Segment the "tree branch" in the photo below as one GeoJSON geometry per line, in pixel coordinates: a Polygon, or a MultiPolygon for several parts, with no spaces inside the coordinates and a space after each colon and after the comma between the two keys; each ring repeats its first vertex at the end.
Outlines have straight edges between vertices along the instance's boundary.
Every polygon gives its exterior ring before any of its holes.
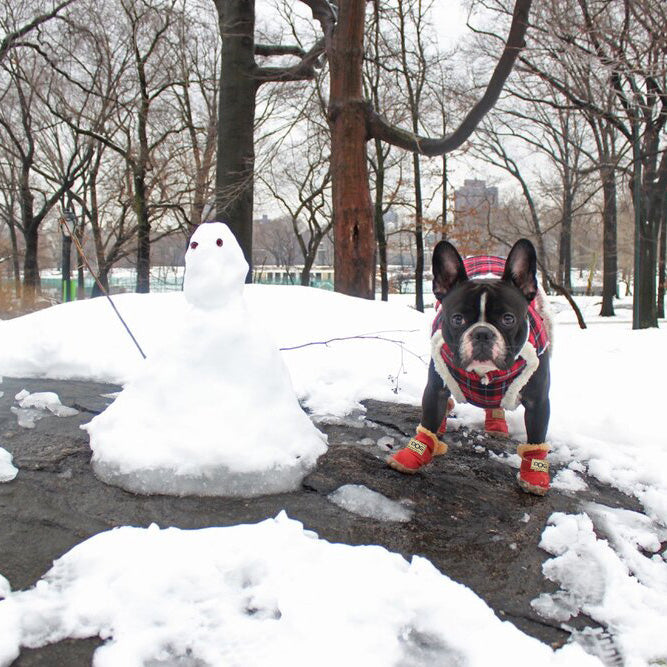
{"type": "Polygon", "coordinates": [[[458,148],[467,140],[488,111],[492,109],[499,97],[505,83],[511,72],[520,52],[525,45],[525,37],[532,0],[516,0],[514,8],[512,22],[505,47],[483,95],[473,107],[455,131],[440,138],[430,138],[421,136],[389,124],[383,117],[366,104],[365,108],[369,137],[375,138],[410,151],[429,156],[442,155],[458,148]]]}

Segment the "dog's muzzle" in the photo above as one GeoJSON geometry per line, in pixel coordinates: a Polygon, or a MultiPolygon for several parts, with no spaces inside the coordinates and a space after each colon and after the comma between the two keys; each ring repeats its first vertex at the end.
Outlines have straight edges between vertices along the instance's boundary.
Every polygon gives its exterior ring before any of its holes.
{"type": "Polygon", "coordinates": [[[477,323],[464,332],[459,348],[461,359],[466,370],[476,370],[482,366],[487,370],[502,368],[505,364],[506,344],[501,334],[494,326],[487,323],[477,323]]]}

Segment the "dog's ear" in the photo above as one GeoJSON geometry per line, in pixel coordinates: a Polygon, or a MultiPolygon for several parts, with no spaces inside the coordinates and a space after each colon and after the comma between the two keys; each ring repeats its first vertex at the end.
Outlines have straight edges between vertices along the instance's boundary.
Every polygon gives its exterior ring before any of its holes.
{"type": "Polygon", "coordinates": [[[520,239],[513,246],[507,258],[502,279],[515,285],[524,295],[529,302],[535,297],[538,288],[536,275],[537,271],[537,261],[535,248],[529,240],[525,239],[520,239]]]}
{"type": "Polygon", "coordinates": [[[450,243],[446,241],[440,241],[435,247],[433,253],[432,267],[433,271],[433,291],[438,301],[440,301],[452,287],[460,282],[467,280],[467,276],[463,261],[455,247],[450,243]]]}

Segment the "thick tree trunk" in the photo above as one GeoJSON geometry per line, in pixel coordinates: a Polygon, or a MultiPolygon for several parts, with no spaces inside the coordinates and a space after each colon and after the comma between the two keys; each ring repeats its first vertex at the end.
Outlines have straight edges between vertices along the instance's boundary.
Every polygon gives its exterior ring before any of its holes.
{"type": "Polygon", "coordinates": [[[375,257],[375,237],[365,149],[367,135],[362,93],[362,73],[365,0],[341,0],[337,25],[333,37],[330,64],[330,105],[329,112],[332,134],[331,162],[335,250],[334,254],[335,290],[347,294],[370,299],[374,299],[375,257]]]}
{"type": "Polygon", "coordinates": [[[21,287],[20,264],[18,245],[15,222],[11,216],[8,220],[8,225],[10,236],[12,251],[12,262],[14,281],[14,290],[16,298],[21,298],[21,287]]]}
{"type": "Polygon", "coordinates": [[[638,248],[635,255],[635,262],[634,296],[636,311],[636,316],[633,320],[633,329],[641,329],[653,327],[657,327],[656,290],[657,240],[651,230],[651,221],[643,221],[638,234],[638,248]]]}
{"type": "Polygon", "coordinates": [[[376,186],[375,192],[374,215],[375,229],[377,242],[381,289],[381,301],[388,301],[389,286],[388,275],[387,252],[387,243],[383,212],[384,187],[385,177],[384,159],[382,151],[382,144],[379,140],[375,140],[377,163],[376,186]]]}
{"type": "Polygon", "coordinates": [[[24,168],[21,175],[20,196],[20,203],[23,231],[25,242],[24,267],[24,281],[23,298],[30,302],[34,299],[40,288],[40,284],[38,260],[38,230],[39,226],[34,217],[33,208],[34,199],[29,182],[29,170],[24,168]]]}
{"type": "Polygon", "coordinates": [[[150,223],[146,198],[146,190],[143,175],[138,174],[134,176],[135,194],[135,211],[137,218],[138,227],[137,232],[137,272],[136,293],[148,293],[150,290],[150,223]]]}
{"type": "Polygon", "coordinates": [[[424,312],[423,287],[424,260],[423,219],[423,214],[420,165],[418,153],[413,153],[413,160],[414,179],[415,189],[415,249],[416,253],[415,272],[415,308],[420,312],[424,312]]]}
{"type": "Polygon", "coordinates": [[[29,300],[33,300],[40,289],[40,284],[38,260],[38,225],[32,224],[24,230],[25,244],[24,267],[24,297],[29,300]]]}
{"type": "Polygon", "coordinates": [[[601,316],[614,316],[614,311],[613,301],[617,294],[617,213],[615,172],[613,167],[604,167],[601,171],[601,175],[603,194],[603,287],[601,316]]]}
{"type": "Polygon", "coordinates": [[[216,190],[216,215],[218,220],[226,222],[238,241],[250,268],[247,278],[249,282],[252,275],[253,193],[254,143],[253,138],[257,82],[253,75],[255,70],[254,51],[254,0],[216,0],[222,44],[222,51],[218,123],[216,190]]]}

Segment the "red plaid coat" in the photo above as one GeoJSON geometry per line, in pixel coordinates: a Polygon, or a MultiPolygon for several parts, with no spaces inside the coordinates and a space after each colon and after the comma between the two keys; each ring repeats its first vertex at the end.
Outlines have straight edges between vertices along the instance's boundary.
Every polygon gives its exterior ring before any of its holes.
{"type": "MultiPolygon", "coordinates": [[[[447,343],[443,342],[440,354],[450,374],[457,384],[466,401],[481,408],[495,408],[499,407],[512,382],[517,379],[526,368],[527,362],[520,356],[509,370],[490,371],[481,378],[477,373],[458,368],[454,363],[454,356],[447,343]]],[[[505,258],[491,256],[475,256],[463,260],[468,278],[502,278],[505,265],[505,258]]],[[[542,318],[535,309],[533,301],[528,308],[529,337],[527,343],[531,345],[538,357],[543,354],[549,344],[548,334],[542,318]]],[[[438,303],[438,311],[433,324],[432,334],[440,329],[443,313],[438,303]]]]}

